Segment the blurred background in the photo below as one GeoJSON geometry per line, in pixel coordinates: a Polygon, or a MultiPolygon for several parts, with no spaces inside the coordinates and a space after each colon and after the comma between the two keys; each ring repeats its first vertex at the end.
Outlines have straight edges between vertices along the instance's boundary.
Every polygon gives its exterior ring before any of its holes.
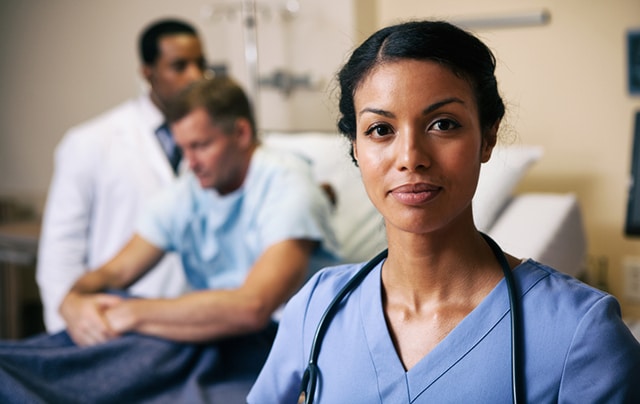
{"type": "MultiPolygon", "coordinates": [[[[541,145],[545,154],[519,185],[519,191],[571,192],[579,196],[588,242],[585,280],[618,296],[627,317],[640,319],[640,298],[626,292],[626,285],[636,273],[627,271],[628,263],[640,258],[640,238],[625,236],[624,230],[630,174],[635,112],[640,110],[640,94],[630,91],[628,34],[640,30],[640,1],[548,0],[302,0],[298,1],[108,0],[1,0],[0,5],[0,167],[0,222],[31,224],[12,228],[13,241],[21,243],[19,252],[4,252],[5,261],[13,262],[11,269],[3,269],[5,307],[13,294],[34,298],[34,306],[15,306],[30,319],[37,311],[37,293],[31,284],[33,248],[52,170],[54,147],[69,128],[143,91],[136,46],[139,31],[158,17],[177,16],[191,21],[201,32],[210,65],[240,79],[254,99],[259,125],[264,130],[291,131],[335,131],[336,111],[334,75],[350,50],[375,30],[391,23],[417,18],[439,18],[461,23],[479,35],[495,52],[498,65],[497,76],[509,111],[502,133],[504,143],[541,145]]],[[[20,325],[23,334],[39,327],[34,325],[20,325]]]]}

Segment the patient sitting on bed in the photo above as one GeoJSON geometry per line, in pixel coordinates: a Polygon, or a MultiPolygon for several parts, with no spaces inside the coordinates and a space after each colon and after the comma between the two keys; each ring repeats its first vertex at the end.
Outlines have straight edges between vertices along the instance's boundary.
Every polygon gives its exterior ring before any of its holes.
{"type": "Polygon", "coordinates": [[[230,77],[199,81],[186,89],[169,111],[169,122],[176,141],[188,161],[190,171],[153,201],[139,221],[136,234],[114,258],[103,266],[80,277],[63,300],[60,311],[67,324],[67,333],[18,342],[0,344],[0,401],[39,397],[48,402],[80,400],[86,402],[123,399],[151,401],[172,399],[206,401],[207,387],[221,380],[246,380],[248,388],[266,359],[274,333],[273,313],[293,294],[313,270],[337,262],[337,243],[329,224],[330,203],[313,178],[308,163],[294,156],[266,148],[259,144],[249,101],[241,88],[230,77]],[[194,291],[173,299],[129,299],[107,291],[124,289],[145,274],[168,251],[176,251],[181,257],[187,278],[194,291]]]}

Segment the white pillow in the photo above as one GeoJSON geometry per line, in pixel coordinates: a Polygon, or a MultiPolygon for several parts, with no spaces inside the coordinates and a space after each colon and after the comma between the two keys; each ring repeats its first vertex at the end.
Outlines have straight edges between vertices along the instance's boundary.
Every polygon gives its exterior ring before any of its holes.
{"type": "Polygon", "coordinates": [[[473,201],[473,214],[475,223],[478,229],[485,232],[489,230],[496,220],[499,214],[510,199],[516,186],[533,164],[540,159],[543,153],[542,146],[496,146],[489,161],[482,165],[478,184],[473,201]]]}

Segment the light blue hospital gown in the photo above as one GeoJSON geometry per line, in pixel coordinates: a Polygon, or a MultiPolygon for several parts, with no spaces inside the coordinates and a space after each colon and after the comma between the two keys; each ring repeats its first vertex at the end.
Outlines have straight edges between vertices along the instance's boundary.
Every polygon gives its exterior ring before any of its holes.
{"type": "Polygon", "coordinates": [[[327,198],[313,178],[308,162],[291,154],[260,147],[254,152],[247,176],[241,188],[227,195],[221,196],[214,190],[201,188],[197,179],[192,173],[185,174],[174,187],[167,189],[154,200],[138,223],[137,232],[146,240],[165,251],[176,251],[181,257],[188,281],[194,289],[226,289],[240,287],[253,264],[268,247],[288,239],[308,239],[320,242],[320,247],[313,252],[309,268],[313,271],[330,264],[337,264],[339,254],[337,241],[329,224],[330,206],[327,198]]]}
{"type": "MultiPolygon", "coordinates": [[[[318,362],[320,372],[315,403],[511,403],[511,386],[510,323],[508,294],[504,280],[433,350],[406,373],[398,357],[387,328],[382,308],[380,270],[379,264],[348,298],[329,326],[320,351],[318,362]]],[[[513,272],[523,296],[526,395],[528,403],[640,403],[640,346],[621,320],[618,302],[612,297],[531,260],[526,260],[513,272]]],[[[271,354],[248,398],[250,404],[297,402],[301,377],[308,361],[311,342],[320,318],[334,295],[363,264],[337,266],[321,271],[287,304],[271,354]]]]}
{"type": "MultiPolygon", "coordinates": [[[[22,341],[3,341],[0,345],[0,403],[96,403],[100,402],[147,403],[242,402],[268,354],[276,330],[273,321],[263,331],[203,344],[191,344],[131,333],[102,344],[89,347],[77,347],[66,332],[50,335],[45,334],[22,341]]],[[[165,191],[146,212],[146,217],[140,222],[139,235],[161,248],[177,251],[182,257],[188,278],[194,288],[232,288],[240,285],[256,259],[270,246],[282,240],[299,238],[317,240],[321,246],[313,253],[311,269],[336,261],[337,245],[329,225],[329,202],[311,176],[308,163],[295,157],[259,148],[253,155],[248,174],[241,189],[223,198],[210,190],[202,190],[194,177],[190,174],[165,191]]]]}

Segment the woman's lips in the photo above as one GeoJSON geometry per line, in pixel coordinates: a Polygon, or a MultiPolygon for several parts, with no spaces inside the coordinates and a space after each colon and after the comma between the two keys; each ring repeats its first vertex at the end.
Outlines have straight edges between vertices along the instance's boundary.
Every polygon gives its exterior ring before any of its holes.
{"type": "Polygon", "coordinates": [[[391,190],[390,193],[395,199],[401,203],[415,206],[423,204],[432,200],[439,194],[442,188],[431,184],[423,183],[419,183],[415,184],[408,184],[402,185],[391,190]]]}

